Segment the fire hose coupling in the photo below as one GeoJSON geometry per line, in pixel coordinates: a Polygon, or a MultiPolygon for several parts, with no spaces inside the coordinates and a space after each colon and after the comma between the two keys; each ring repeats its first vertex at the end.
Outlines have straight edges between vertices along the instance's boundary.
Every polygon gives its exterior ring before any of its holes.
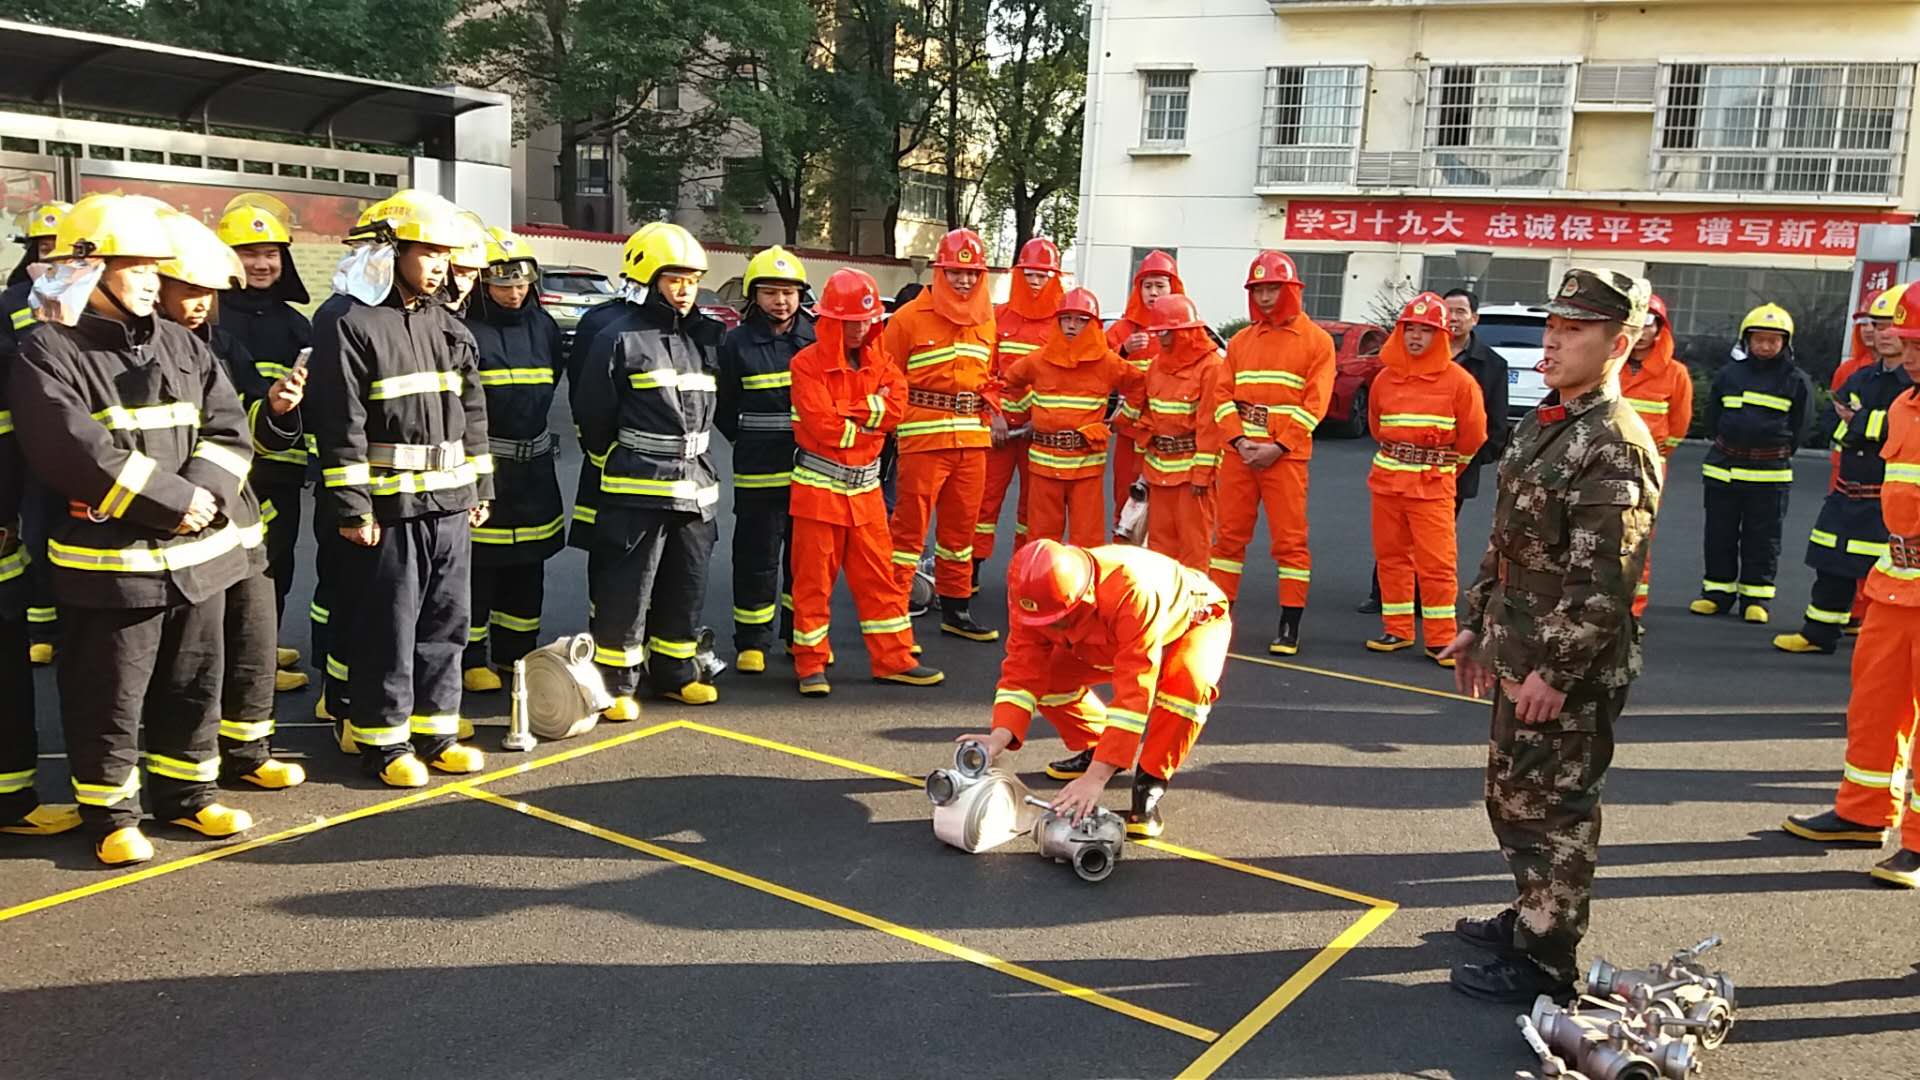
{"type": "Polygon", "coordinates": [[[1111,874],[1123,851],[1125,839],[1125,826],[1122,817],[1098,806],[1077,823],[1051,809],[1050,804],[1028,795],[1027,804],[1046,810],[1033,825],[1032,833],[1042,857],[1069,863],[1078,877],[1090,883],[1102,882],[1111,874]]]}
{"type": "Polygon", "coordinates": [[[945,843],[973,854],[994,848],[1031,830],[1034,816],[1025,804],[1030,792],[1018,778],[991,768],[988,748],[976,741],[964,742],[956,749],[952,768],[936,770],[928,775],[924,789],[933,807],[934,834],[945,843]]]}
{"type": "Polygon", "coordinates": [[[1686,1080],[1701,1071],[1700,1051],[1717,1049],[1729,1035],[1734,1019],[1734,987],[1731,979],[1698,963],[1700,956],[1721,943],[1713,936],[1647,970],[1622,970],[1603,960],[1596,961],[1587,975],[1588,993],[1564,1010],[1544,995],[1537,1000],[1530,1015],[1517,1018],[1522,1034],[1541,1064],[1542,1076],[1605,1080],[1686,1080]]]}

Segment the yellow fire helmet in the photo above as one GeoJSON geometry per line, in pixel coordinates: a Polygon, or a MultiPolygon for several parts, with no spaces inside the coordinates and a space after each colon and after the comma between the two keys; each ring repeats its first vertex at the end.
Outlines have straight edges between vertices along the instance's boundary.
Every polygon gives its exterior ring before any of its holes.
{"type": "Polygon", "coordinates": [[[709,264],[703,246],[682,226],[662,222],[656,229],[644,236],[637,232],[628,242],[623,268],[624,275],[641,284],[650,286],[660,271],[671,268],[705,272],[709,264]]]}
{"type": "MultiPolygon", "coordinates": [[[[207,289],[222,290],[241,287],[245,282],[245,272],[235,250],[215,232],[188,214],[175,210],[169,210],[158,213],[159,222],[175,248],[172,257],[161,261],[157,269],[162,276],[207,289]]],[[[241,207],[248,213],[257,212],[252,208],[241,207]]]]}
{"type": "Polygon", "coordinates": [[[1879,294],[1868,308],[1868,316],[1873,319],[1892,320],[1902,297],[1909,287],[1909,283],[1899,283],[1891,286],[1879,294]]]}
{"type": "Polygon", "coordinates": [[[523,239],[500,227],[493,227],[488,230],[486,249],[487,272],[483,279],[487,284],[508,285],[533,284],[538,278],[537,262],[529,244],[523,239]]]}
{"type": "Polygon", "coordinates": [[[743,287],[746,297],[751,300],[756,284],[789,283],[806,287],[808,281],[804,264],[797,256],[783,247],[776,245],[756,254],[748,263],[743,279],[743,287]]]}
{"type": "Polygon", "coordinates": [[[456,219],[461,231],[462,243],[455,245],[450,258],[450,265],[456,268],[483,272],[489,264],[488,251],[489,235],[487,227],[479,216],[471,211],[459,210],[456,219]]]}
{"type": "Polygon", "coordinates": [[[1740,335],[1743,340],[1748,333],[1755,330],[1771,331],[1783,333],[1790,341],[1795,331],[1794,322],[1790,314],[1782,307],[1776,304],[1770,303],[1752,309],[1740,324],[1740,335]]]}
{"type": "Polygon", "coordinates": [[[233,247],[264,243],[291,244],[291,235],[284,218],[263,207],[241,204],[232,207],[223,213],[216,226],[216,235],[225,243],[233,247]]]}
{"type": "Polygon", "coordinates": [[[60,223],[73,208],[72,204],[60,201],[50,201],[29,208],[18,215],[15,220],[18,241],[23,243],[36,239],[56,236],[60,223]]]}
{"type": "Polygon", "coordinates": [[[631,269],[643,259],[642,249],[649,238],[665,224],[658,221],[645,223],[630,235],[623,249],[622,275],[642,285],[648,284],[632,278],[631,269]]]}
{"type": "Polygon", "coordinates": [[[165,259],[175,255],[172,241],[159,219],[159,212],[166,205],[155,200],[112,194],[101,194],[82,198],[63,218],[55,234],[54,258],[87,257],[165,259]]]}

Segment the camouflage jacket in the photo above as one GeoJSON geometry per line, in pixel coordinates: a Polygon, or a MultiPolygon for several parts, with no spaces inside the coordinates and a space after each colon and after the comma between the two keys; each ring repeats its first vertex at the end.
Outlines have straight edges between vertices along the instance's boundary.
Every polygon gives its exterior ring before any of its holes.
{"type": "Polygon", "coordinates": [[[1662,458],[1646,428],[1610,380],[1561,407],[1552,395],[1517,425],[1498,467],[1499,489],[1488,549],[1468,594],[1468,628],[1479,633],[1481,651],[1500,678],[1519,681],[1535,670],[1555,689],[1596,691],[1627,686],[1641,671],[1640,628],[1630,609],[1645,562],[1662,484],[1662,458]]]}

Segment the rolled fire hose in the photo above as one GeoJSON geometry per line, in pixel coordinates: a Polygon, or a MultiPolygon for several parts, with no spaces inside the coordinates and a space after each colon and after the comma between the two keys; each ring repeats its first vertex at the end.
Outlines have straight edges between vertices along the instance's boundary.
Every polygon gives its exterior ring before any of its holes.
{"type": "Polygon", "coordinates": [[[524,731],[549,741],[576,737],[594,728],[602,711],[614,704],[601,675],[592,662],[596,642],[585,633],[562,638],[528,653],[516,666],[513,693],[515,713],[509,735],[524,731]]]}
{"type": "Polygon", "coordinates": [[[954,769],[934,771],[927,779],[926,790],[933,807],[933,828],[937,839],[969,853],[985,852],[1030,832],[1039,815],[1028,807],[1029,789],[1015,776],[990,768],[985,748],[971,741],[957,748],[954,769]]]}

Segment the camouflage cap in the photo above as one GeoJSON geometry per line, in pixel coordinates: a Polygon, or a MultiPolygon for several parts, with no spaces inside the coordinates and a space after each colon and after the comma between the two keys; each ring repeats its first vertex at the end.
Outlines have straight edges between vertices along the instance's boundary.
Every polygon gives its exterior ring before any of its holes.
{"type": "Polygon", "coordinates": [[[1555,297],[1545,306],[1548,314],[1581,321],[1617,320],[1636,330],[1646,324],[1652,292],[1649,283],[1644,279],[1609,270],[1596,270],[1575,267],[1567,272],[1555,297]]]}

